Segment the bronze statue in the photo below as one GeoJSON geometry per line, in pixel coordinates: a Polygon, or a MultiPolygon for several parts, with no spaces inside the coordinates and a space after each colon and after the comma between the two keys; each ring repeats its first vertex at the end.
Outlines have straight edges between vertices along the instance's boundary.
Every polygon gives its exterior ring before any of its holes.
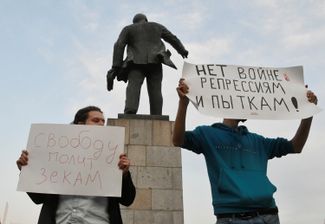
{"type": "Polygon", "coordinates": [[[119,36],[119,37],[114,46],[112,69],[107,72],[107,89],[110,91],[113,87],[113,81],[116,77],[118,81],[128,82],[126,93],[126,97],[124,113],[127,114],[136,114],[139,106],[140,92],[144,79],[146,78],[150,107],[150,115],[162,115],[162,108],[163,100],[161,91],[162,73],[162,63],[167,65],[176,69],[176,67],[170,59],[171,52],[166,49],[162,39],[172,45],[183,58],[187,58],[188,52],[177,37],[161,24],[153,22],[148,22],[147,17],[143,14],[136,14],[133,19],[133,24],[124,27],[119,36]],[[127,45],[127,56],[125,60],[123,60],[124,50],[127,45]]]}

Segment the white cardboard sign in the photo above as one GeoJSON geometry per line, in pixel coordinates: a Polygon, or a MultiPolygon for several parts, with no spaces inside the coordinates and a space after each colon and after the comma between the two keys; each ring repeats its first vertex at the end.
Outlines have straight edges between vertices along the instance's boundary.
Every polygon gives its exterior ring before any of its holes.
{"type": "Polygon", "coordinates": [[[297,119],[310,117],[322,110],[314,104],[307,101],[306,90],[303,77],[303,67],[301,66],[282,68],[261,67],[211,64],[192,64],[184,62],[182,76],[189,87],[188,97],[195,107],[204,114],[216,117],[239,119],[297,119]]]}
{"type": "Polygon", "coordinates": [[[122,172],[118,167],[119,155],[124,152],[124,137],[125,133],[123,127],[114,127],[86,125],[41,124],[32,124],[31,127],[27,147],[29,154],[29,160],[28,165],[23,167],[19,179],[17,190],[21,191],[73,195],[106,196],[121,197],[122,176],[122,172]]]}

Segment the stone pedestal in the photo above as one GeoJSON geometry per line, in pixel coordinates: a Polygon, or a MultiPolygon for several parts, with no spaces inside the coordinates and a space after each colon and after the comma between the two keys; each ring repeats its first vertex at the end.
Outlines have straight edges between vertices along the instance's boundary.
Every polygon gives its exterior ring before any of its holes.
{"type": "Polygon", "coordinates": [[[129,207],[121,207],[121,211],[124,224],[184,224],[183,211],[182,182],[181,149],[172,145],[172,136],[173,122],[163,119],[154,119],[149,115],[145,116],[141,115],[137,120],[134,114],[129,120],[127,117],[115,119],[108,119],[108,125],[125,127],[125,151],[131,161],[130,171],[137,191],[134,203],[129,207]]]}

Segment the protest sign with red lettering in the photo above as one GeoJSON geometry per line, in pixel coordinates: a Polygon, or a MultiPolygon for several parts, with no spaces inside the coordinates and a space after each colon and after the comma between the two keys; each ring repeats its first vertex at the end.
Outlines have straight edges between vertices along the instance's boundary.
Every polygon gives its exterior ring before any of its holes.
{"type": "Polygon", "coordinates": [[[32,192],[74,195],[105,196],[121,197],[122,172],[118,167],[119,155],[124,152],[124,127],[114,127],[87,125],[40,124],[32,124],[31,127],[27,147],[29,154],[29,160],[28,165],[23,167],[19,179],[17,190],[21,191],[32,192]]]}

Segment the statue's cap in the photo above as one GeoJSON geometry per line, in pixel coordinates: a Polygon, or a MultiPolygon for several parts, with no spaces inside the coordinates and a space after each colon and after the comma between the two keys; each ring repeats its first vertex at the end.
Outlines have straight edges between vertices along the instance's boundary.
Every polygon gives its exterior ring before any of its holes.
{"type": "Polygon", "coordinates": [[[143,13],[139,13],[135,15],[133,19],[133,23],[138,23],[144,20],[144,21],[148,22],[146,15],[142,14],[143,13]]]}

